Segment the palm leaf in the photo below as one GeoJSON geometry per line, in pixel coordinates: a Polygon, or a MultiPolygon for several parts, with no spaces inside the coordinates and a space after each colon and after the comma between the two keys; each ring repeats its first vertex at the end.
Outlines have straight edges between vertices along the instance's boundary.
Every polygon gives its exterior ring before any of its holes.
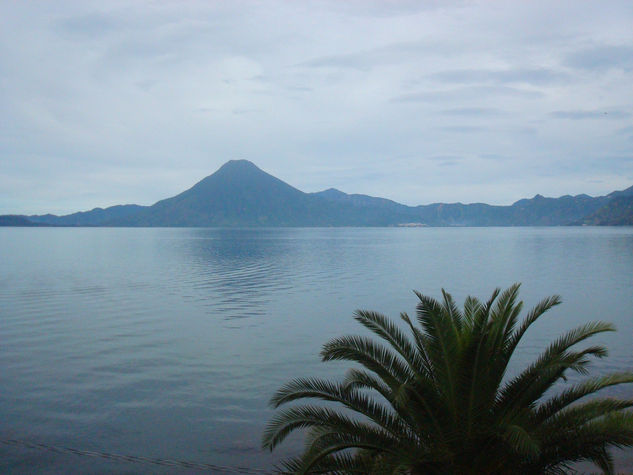
{"type": "Polygon", "coordinates": [[[284,462],[284,473],[364,474],[368,473],[403,474],[488,473],[567,474],[575,461],[590,461],[606,473],[615,471],[611,448],[633,447],[633,400],[593,397],[597,391],[633,381],[633,373],[618,373],[590,378],[554,393],[555,384],[566,383],[569,372],[587,375],[592,359],[606,357],[607,349],[598,344],[579,348],[579,344],[597,334],[615,330],[609,323],[597,322],[584,324],[555,339],[532,363],[506,382],[505,373],[525,333],[543,313],[560,303],[559,296],[548,297],[533,307],[522,321],[518,320],[523,304],[518,298],[519,283],[503,291],[496,289],[485,303],[468,296],[460,310],[450,294],[443,290],[440,302],[417,292],[416,323],[405,313],[400,314],[408,333],[379,312],[357,311],[353,317],[380,341],[364,336],[341,336],[324,344],[321,354],[322,361],[346,361],[360,366],[349,369],[340,383],[320,378],[297,378],[283,385],[273,396],[270,404],[277,409],[264,431],[263,446],[272,450],[295,430],[306,429],[305,452],[284,462]],[[316,400],[316,405],[295,405],[304,400],[316,400]]]}

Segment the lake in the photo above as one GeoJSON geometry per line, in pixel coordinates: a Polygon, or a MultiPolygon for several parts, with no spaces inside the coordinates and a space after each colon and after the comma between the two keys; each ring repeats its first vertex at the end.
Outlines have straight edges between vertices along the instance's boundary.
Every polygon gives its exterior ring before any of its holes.
{"type": "MultiPolygon", "coordinates": [[[[548,228],[305,228],[262,229],[0,228],[0,437],[89,450],[267,469],[280,459],[301,449],[301,440],[293,439],[272,454],[260,450],[261,430],[272,413],[266,402],[279,386],[296,376],[342,376],[346,365],[319,363],[320,346],[335,335],[363,332],[351,317],[355,308],[373,309],[395,317],[402,311],[414,313],[416,301],[412,289],[437,297],[444,287],[461,303],[468,294],[487,299],[494,288],[522,282],[521,296],[528,308],[547,295],[560,294],[565,302],[542,318],[528,334],[512,366],[517,368],[531,360],[548,341],[572,326],[599,319],[615,323],[619,330],[592,340],[607,345],[611,356],[595,364],[595,373],[633,369],[633,228],[556,227],[548,228]]],[[[0,473],[177,473],[176,468],[124,463],[0,444],[0,473]]],[[[621,466],[633,467],[633,456],[628,452],[618,454],[621,466]]],[[[633,384],[608,393],[633,398],[633,384]]]]}

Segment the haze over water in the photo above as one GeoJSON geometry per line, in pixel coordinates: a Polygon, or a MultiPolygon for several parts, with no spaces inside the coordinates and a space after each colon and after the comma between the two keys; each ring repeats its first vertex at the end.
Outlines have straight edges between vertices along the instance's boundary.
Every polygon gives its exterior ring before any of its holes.
{"type": "MultiPolygon", "coordinates": [[[[0,437],[25,439],[47,444],[152,457],[181,459],[225,465],[270,468],[277,459],[300,449],[300,440],[290,441],[272,456],[259,449],[262,429],[271,414],[266,402],[279,386],[295,376],[342,376],[346,365],[319,363],[318,351],[331,336],[363,332],[350,316],[358,308],[377,310],[396,317],[401,310],[413,314],[416,301],[411,289],[439,297],[442,286],[461,303],[468,293],[486,299],[495,287],[522,281],[521,297],[529,309],[546,295],[559,293],[565,303],[548,313],[529,333],[512,368],[521,367],[558,334],[577,325],[597,319],[613,322],[619,330],[591,341],[608,345],[611,356],[595,365],[595,372],[631,370],[633,364],[633,228],[451,228],[211,229],[0,228],[0,437]]],[[[141,473],[160,471],[160,467],[113,463],[101,460],[12,447],[0,444],[0,473],[114,472],[141,473]]],[[[633,387],[629,384],[611,394],[632,398],[633,387]]],[[[631,464],[630,454],[620,454],[621,463],[631,464]]]]}

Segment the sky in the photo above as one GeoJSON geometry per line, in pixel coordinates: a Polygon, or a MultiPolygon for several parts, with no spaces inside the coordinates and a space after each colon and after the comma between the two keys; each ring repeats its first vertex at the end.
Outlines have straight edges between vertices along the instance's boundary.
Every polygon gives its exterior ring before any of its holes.
{"type": "Polygon", "coordinates": [[[409,205],[448,202],[507,204],[538,193],[547,196],[585,193],[596,196],[633,185],[633,2],[627,1],[313,1],[58,1],[26,2],[0,0],[0,214],[61,214],[124,203],[148,205],[189,188],[230,159],[246,159],[301,190],[312,192],[334,187],[346,192],[385,197],[409,205]]]}

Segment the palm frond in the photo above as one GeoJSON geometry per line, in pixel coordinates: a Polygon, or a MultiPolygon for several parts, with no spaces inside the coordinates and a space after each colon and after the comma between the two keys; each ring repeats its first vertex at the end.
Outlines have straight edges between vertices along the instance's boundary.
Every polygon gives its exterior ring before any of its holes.
{"type": "Polygon", "coordinates": [[[423,333],[419,328],[415,327],[410,318],[406,312],[402,312],[400,315],[401,319],[407,324],[411,332],[412,337],[415,342],[417,353],[422,362],[422,367],[418,369],[418,373],[423,372],[425,373],[427,377],[433,377],[433,372],[434,366],[427,352],[428,342],[428,336],[423,333]]]}
{"type": "MultiPolygon", "coordinates": [[[[372,467],[374,463],[371,459],[347,452],[340,452],[342,453],[331,454],[321,459],[311,467],[310,473],[315,474],[344,475],[351,475],[356,474],[365,475],[371,472],[372,467]]],[[[305,466],[305,462],[304,457],[296,457],[283,462],[283,468],[280,473],[287,474],[295,474],[300,473],[305,466]]]]}
{"type": "Polygon", "coordinates": [[[354,434],[364,438],[367,444],[372,443],[378,447],[388,447],[394,444],[394,440],[387,432],[371,423],[359,421],[326,407],[308,406],[300,406],[284,409],[275,414],[264,430],[263,446],[271,450],[280,443],[293,431],[300,428],[325,427],[335,430],[341,433],[354,434]]]}
{"type": "Polygon", "coordinates": [[[373,374],[366,371],[354,368],[350,368],[346,374],[343,383],[346,390],[361,389],[366,389],[375,391],[392,404],[394,394],[390,388],[379,378],[373,374]]]}
{"type": "Polygon", "coordinates": [[[288,383],[278,390],[271,400],[272,407],[278,407],[282,404],[301,399],[312,398],[332,402],[336,402],[370,420],[396,436],[411,431],[405,421],[396,414],[390,407],[377,403],[374,398],[369,397],[356,390],[349,390],[345,384],[333,383],[327,380],[316,378],[298,378],[288,383]]]}
{"type": "Polygon", "coordinates": [[[502,292],[496,301],[491,313],[491,321],[493,325],[490,329],[490,337],[493,342],[495,349],[504,342],[507,336],[508,330],[511,330],[522,307],[522,302],[516,303],[520,286],[518,282],[502,292]]]}
{"type": "Polygon", "coordinates": [[[559,429],[563,430],[569,427],[574,427],[579,426],[612,413],[620,412],[633,407],[633,400],[625,400],[606,398],[595,399],[582,403],[575,404],[560,411],[540,424],[539,431],[545,432],[559,429]]]}
{"type": "Polygon", "coordinates": [[[346,336],[333,339],[324,345],[320,355],[323,361],[343,360],[356,362],[378,375],[390,387],[397,387],[412,379],[414,375],[412,371],[396,353],[383,346],[376,343],[370,339],[360,336],[346,336]]]}
{"type": "Polygon", "coordinates": [[[611,448],[633,447],[633,400],[593,397],[598,391],[621,384],[633,383],[633,373],[619,373],[591,378],[550,395],[556,384],[565,383],[570,372],[586,375],[592,360],[607,356],[607,349],[600,345],[578,346],[592,336],[614,330],[612,325],[601,322],[588,323],[571,330],[555,340],[530,364],[509,381],[504,381],[507,368],[522,338],[533,323],[547,311],[560,303],[560,296],[547,297],[532,308],[521,323],[519,317],[523,304],[518,298],[519,283],[503,291],[496,289],[485,303],[468,296],[460,310],[449,293],[443,290],[439,301],[417,292],[416,323],[403,312],[404,330],[381,313],[358,310],[353,317],[380,340],[362,336],[345,336],[333,339],[324,345],[321,354],[322,361],[347,361],[361,366],[350,368],[340,383],[320,378],[296,378],[283,386],[272,396],[271,405],[278,409],[264,430],[263,446],[272,450],[295,430],[306,429],[306,447],[302,455],[283,462],[287,473],[361,474],[368,473],[401,474],[488,473],[567,474],[576,461],[589,461],[609,474],[614,470],[611,448]],[[310,398],[320,405],[292,405],[310,398]]]}
{"type": "Polygon", "coordinates": [[[454,327],[458,334],[461,334],[461,331],[463,324],[464,317],[463,314],[457,306],[451,294],[442,289],[443,305],[445,313],[452,321],[454,327]]]}
{"type": "Polygon", "coordinates": [[[633,383],[633,373],[614,373],[605,376],[594,378],[584,381],[564,390],[539,406],[535,413],[535,418],[539,423],[543,423],[570,405],[587,396],[595,393],[605,388],[621,384],[633,383]]]}
{"type": "Polygon", "coordinates": [[[560,428],[555,432],[550,432],[543,436],[543,451],[542,458],[549,461],[551,465],[588,460],[594,461],[601,458],[605,451],[610,448],[621,448],[633,446],[633,413],[624,411],[611,413],[584,424],[573,424],[564,429],[560,428]]]}
{"type": "Polygon", "coordinates": [[[561,297],[557,295],[553,295],[542,300],[534,307],[530,310],[521,324],[514,332],[507,345],[506,344],[505,352],[508,358],[512,355],[523,336],[532,324],[546,312],[552,308],[562,303],[561,297]]]}
{"type": "Polygon", "coordinates": [[[459,348],[459,331],[454,321],[439,302],[434,299],[415,292],[420,301],[416,308],[417,319],[425,332],[423,343],[425,351],[433,367],[433,372],[436,380],[443,388],[445,397],[456,412],[456,393],[457,385],[456,362],[455,357],[459,348]]]}
{"type": "Polygon", "coordinates": [[[354,318],[360,323],[391,345],[406,362],[411,370],[415,371],[419,368],[424,368],[424,362],[407,336],[389,319],[383,315],[377,312],[360,310],[354,313],[354,318]]]}
{"type": "Polygon", "coordinates": [[[585,357],[589,355],[600,357],[606,355],[603,347],[593,347],[580,352],[569,352],[569,348],[597,334],[608,331],[615,331],[613,326],[603,322],[592,322],[573,329],[557,339],[530,365],[521,373],[505,385],[500,392],[497,402],[497,408],[506,413],[521,404],[531,404],[540,398],[545,392],[550,387],[570,369],[581,372],[588,362],[585,357]]]}
{"type": "Polygon", "coordinates": [[[464,305],[464,324],[467,325],[468,332],[471,333],[474,327],[476,315],[480,312],[483,307],[482,303],[476,298],[471,296],[467,296],[465,300],[464,305]]]}
{"type": "Polygon", "coordinates": [[[540,443],[522,426],[513,424],[506,427],[502,434],[502,438],[510,447],[515,452],[530,459],[539,458],[541,451],[540,443]]]}

